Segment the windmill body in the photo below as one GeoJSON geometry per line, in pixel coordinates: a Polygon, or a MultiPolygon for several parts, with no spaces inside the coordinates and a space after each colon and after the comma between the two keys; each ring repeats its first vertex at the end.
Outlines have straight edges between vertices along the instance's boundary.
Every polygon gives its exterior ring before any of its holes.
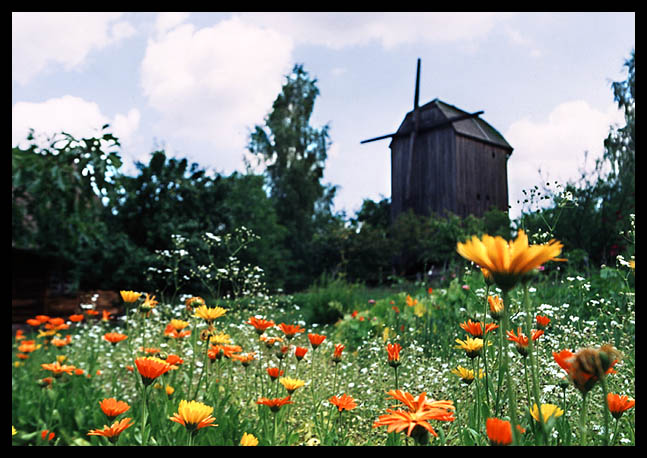
{"type": "Polygon", "coordinates": [[[398,215],[410,209],[419,215],[442,214],[448,211],[463,217],[471,214],[478,217],[493,207],[508,212],[507,161],[513,149],[499,132],[480,117],[482,111],[470,113],[437,99],[419,107],[418,102],[420,71],[420,60],[418,60],[414,109],[408,113],[395,133],[363,141],[362,143],[390,138],[391,162],[391,218],[394,222],[398,215]]]}

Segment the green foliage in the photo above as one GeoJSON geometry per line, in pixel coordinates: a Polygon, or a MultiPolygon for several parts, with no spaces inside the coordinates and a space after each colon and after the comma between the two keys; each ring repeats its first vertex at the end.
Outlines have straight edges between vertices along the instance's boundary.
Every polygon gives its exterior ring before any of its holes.
{"type": "Polygon", "coordinates": [[[66,133],[49,138],[47,147],[38,147],[32,132],[27,139],[32,144],[25,150],[12,148],[12,246],[34,250],[57,259],[61,269],[70,269],[77,283],[84,277],[96,279],[105,274],[95,266],[116,261],[111,245],[123,243],[123,238],[111,232],[107,219],[107,212],[102,201],[115,198],[117,190],[114,178],[121,164],[120,156],[110,149],[120,146],[118,140],[111,134],[106,132],[99,138],[89,138],[77,139],[66,133]]]}
{"type": "Polygon", "coordinates": [[[265,168],[271,197],[278,219],[288,232],[284,242],[289,256],[286,262],[288,269],[286,283],[287,289],[303,288],[321,273],[311,259],[313,250],[312,241],[314,235],[328,219],[336,187],[321,183],[329,144],[329,126],[317,129],[309,125],[316,98],[319,94],[315,79],[311,79],[302,65],[296,64],[272,106],[272,110],[265,120],[265,126],[256,126],[250,137],[248,149],[265,168]]]}

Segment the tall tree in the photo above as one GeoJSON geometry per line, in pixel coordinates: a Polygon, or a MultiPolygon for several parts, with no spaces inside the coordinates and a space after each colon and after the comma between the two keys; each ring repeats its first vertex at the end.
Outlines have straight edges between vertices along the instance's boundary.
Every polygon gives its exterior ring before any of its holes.
{"type": "Polygon", "coordinates": [[[264,126],[256,125],[250,136],[249,150],[264,167],[271,198],[280,223],[285,226],[289,235],[286,240],[288,249],[291,253],[292,281],[287,284],[288,288],[304,287],[312,273],[309,258],[312,239],[317,227],[317,221],[326,220],[331,216],[331,205],[337,188],[322,183],[327,151],[330,145],[328,124],[320,128],[311,127],[310,120],[319,91],[316,84],[317,80],[310,77],[301,64],[296,64],[286,79],[281,92],[273,103],[272,110],[266,118],[264,126]]]}

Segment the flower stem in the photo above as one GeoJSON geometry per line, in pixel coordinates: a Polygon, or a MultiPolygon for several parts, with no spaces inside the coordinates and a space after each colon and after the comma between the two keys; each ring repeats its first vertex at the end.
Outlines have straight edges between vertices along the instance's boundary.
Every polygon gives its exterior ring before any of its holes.
{"type": "Polygon", "coordinates": [[[606,378],[603,374],[600,378],[600,383],[603,391],[604,427],[604,441],[603,445],[605,446],[609,445],[609,410],[607,398],[607,392],[608,394],[606,383],[606,378]]]}
{"type": "MultiPolygon", "coordinates": [[[[513,437],[513,446],[519,443],[518,431],[517,427],[518,423],[517,417],[516,400],[512,380],[511,372],[509,368],[509,357],[507,349],[502,342],[502,366],[506,374],[506,378],[509,409],[509,414],[511,421],[513,437]]],[[[504,305],[503,310],[503,326],[501,330],[501,334],[500,341],[503,342],[503,338],[509,328],[510,303],[509,302],[509,289],[505,289],[502,293],[503,301],[504,305]]]]}
{"type": "Polygon", "coordinates": [[[587,416],[587,393],[585,392],[582,396],[582,404],[580,418],[580,423],[581,445],[586,447],[587,443],[587,430],[586,426],[587,416]]]}
{"type": "Polygon", "coordinates": [[[543,416],[541,413],[541,401],[539,393],[539,388],[534,351],[534,342],[532,336],[532,316],[530,308],[530,301],[528,288],[528,284],[524,284],[524,309],[526,317],[526,322],[528,341],[528,356],[530,359],[530,365],[532,377],[532,387],[535,400],[539,410],[539,421],[543,434],[542,436],[544,441],[547,441],[548,437],[543,416]]]}

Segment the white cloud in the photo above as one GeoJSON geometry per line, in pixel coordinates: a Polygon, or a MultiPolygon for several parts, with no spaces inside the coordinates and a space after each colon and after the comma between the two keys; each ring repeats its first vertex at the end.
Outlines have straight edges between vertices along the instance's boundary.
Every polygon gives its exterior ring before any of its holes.
{"type": "Polygon", "coordinates": [[[388,49],[402,44],[415,42],[430,43],[437,43],[459,41],[471,41],[487,34],[502,22],[513,16],[516,13],[451,12],[278,12],[248,12],[240,14],[243,19],[258,25],[269,26],[288,34],[297,42],[322,45],[337,49],[349,46],[362,45],[377,42],[388,49]]]}
{"type": "Polygon", "coordinates": [[[509,201],[513,208],[512,217],[518,216],[519,207],[516,202],[523,199],[522,189],[529,189],[536,185],[540,187],[547,179],[552,185],[555,180],[563,185],[578,178],[583,167],[590,172],[596,158],[602,157],[603,149],[603,141],[607,137],[611,125],[623,123],[623,115],[614,104],[602,111],[593,108],[586,101],[576,100],[562,103],[553,109],[545,120],[536,120],[525,118],[515,122],[507,129],[504,136],[513,147],[514,151],[508,163],[509,201]],[[584,161],[585,150],[588,154],[586,165],[584,161]],[[537,173],[541,168],[542,174],[537,173]]]}
{"type": "MultiPolygon", "coordinates": [[[[253,125],[262,123],[292,66],[292,41],[278,32],[247,24],[234,17],[210,27],[197,29],[191,24],[182,24],[164,34],[149,40],[141,68],[141,82],[143,91],[149,102],[161,115],[161,122],[155,127],[163,141],[181,137],[206,141],[223,154],[217,166],[226,171],[239,167],[247,142],[248,131],[253,125]]],[[[200,163],[214,163],[214,151],[203,151],[210,156],[191,158],[200,163]]]]}
{"type": "Polygon", "coordinates": [[[102,113],[98,105],[75,96],[68,95],[58,98],[53,98],[41,103],[23,102],[16,103],[12,109],[12,146],[27,147],[25,140],[30,128],[34,129],[37,138],[47,137],[65,131],[76,138],[93,136],[97,136],[103,124],[110,124],[112,133],[119,138],[122,143],[127,143],[139,126],[140,118],[139,111],[135,108],[131,109],[126,115],[118,114],[112,119],[102,113]]]}
{"type": "Polygon", "coordinates": [[[157,34],[162,34],[168,31],[178,25],[182,23],[188,18],[190,13],[186,12],[159,12],[156,18],[155,27],[157,34]]]}
{"type": "Polygon", "coordinates": [[[66,71],[80,68],[90,53],[108,46],[134,34],[136,30],[127,22],[118,20],[124,13],[82,12],[12,12],[12,79],[23,85],[27,84],[35,75],[46,70],[52,65],[62,65],[66,71]]]}

